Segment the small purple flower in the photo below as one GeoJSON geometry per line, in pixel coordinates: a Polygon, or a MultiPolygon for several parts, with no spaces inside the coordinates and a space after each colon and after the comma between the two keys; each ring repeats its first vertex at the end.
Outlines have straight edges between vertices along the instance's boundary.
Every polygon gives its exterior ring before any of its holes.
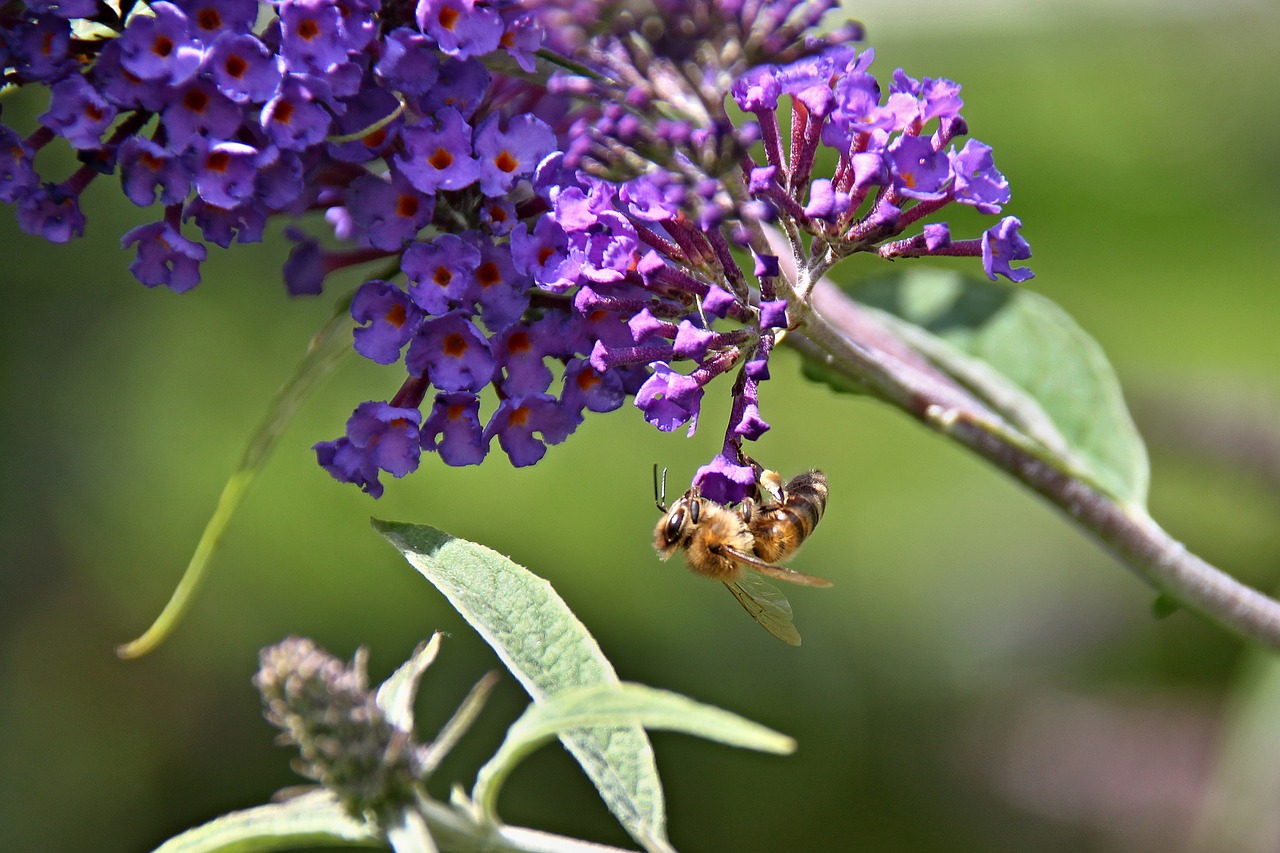
{"type": "Polygon", "coordinates": [[[70,71],[77,63],[70,55],[71,29],[67,20],[53,16],[40,16],[33,22],[21,21],[7,36],[5,46],[12,55],[5,65],[12,64],[18,80],[25,82],[34,81],[52,82],[70,71]]]}
{"type": "Polygon", "coordinates": [[[301,151],[323,142],[329,132],[332,116],[319,99],[319,91],[313,80],[290,75],[284,81],[278,94],[263,107],[260,118],[261,125],[272,143],[284,149],[301,151]]]}
{"type": "Polygon", "coordinates": [[[131,136],[121,145],[118,155],[122,186],[125,196],[136,205],[143,207],[149,206],[156,201],[156,189],[160,190],[159,203],[166,205],[178,203],[188,196],[191,185],[190,174],[184,164],[167,149],[140,136],[131,136]]]}
{"type": "MultiPolygon", "coordinates": [[[[637,344],[641,344],[655,337],[663,337],[672,338],[677,331],[675,325],[668,321],[659,319],[653,315],[649,308],[646,307],[626,320],[633,341],[637,344]]],[[[575,299],[575,306],[581,311],[585,310],[587,299],[595,293],[591,288],[581,287],[575,299]]]]}
{"type": "Polygon", "coordinates": [[[258,11],[258,0],[173,0],[174,4],[180,8],[190,20],[193,34],[206,45],[212,44],[223,33],[248,33],[256,22],[258,11]]]}
{"type": "Polygon", "coordinates": [[[784,298],[779,300],[768,300],[760,303],[760,325],[762,329],[784,329],[789,327],[786,314],[787,302],[784,298]]]}
{"type": "Polygon", "coordinates": [[[476,4],[474,0],[418,0],[415,15],[420,28],[434,39],[444,54],[461,59],[482,55],[497,49],[503,33],[503,24],[496,11],[476,4]]]}
{"type": "Polygon", "coordinates": [[[926,245],[926,249],[930,252],[938,252],[952,245],[949,226],[945,223],[933,223],[924,225],[922,232],[926,245]]]}
{"type": "MultiPolygon", "coordinates": [[[[880,85],[873,75],[862,71],[844,75],[835,83],[834,92],[838,105],[832,116],[831,128],[833,132],[843,135],[845,143],[836,147],[847,149],[847,140],[857,134],[867,134],[876,131],[886,131],[894,127],[895,123],[892,112],[880,106],[881,91],[880,85]]],[[[823,138],[830,144],[834,144],[833,140],[823,138]]]]}
{"type": "Polygon", "coordinates": [[[731,93],[739,108],[747,112],[771,111],[776,109],[781,89],[777,78],[778,70],[775,65],[755,66],[736,80],[731,87],[731,93]]]}
{"type": "Polygon", "coordinates": [[[242,243],[261,242],[265,226],[266,212],[252,204],[242,204],[232,208],[222,208],[197,198],[188,204],[184,212],[184,219],[195,222],[200,229],[204,240],[224,248],[228,247],[233,240],[242,243]]]}
{"type": "Polygon", "coordinates": [[[620,281],[632,267],[639,244],[636,229],[626,217],[615,211],[607,210],[599,214],[596,225],[589,230],[572,232],[569,238],[569,258],[578,268],[581,275],[594,282],[604,283],[620,281]]]}
{"type": "Polygon", "coordinates": [[[737,503],[749,496],[756,484],[757,473],[750,465],[742,465],[725,455],[730,449],[729,448],[715,457],[710,464],[700,467],[693,478],[693,484],[703,497],[718,503],[728,504],[737,503]]]}
{"type": "Polygon", "coordinates": [[[419,439],[418,428],[421,422],[421,414],[416,408],[402,408],[379,402],[368,402],[359,406],[347,424],[347,436],[357,448],[364,449],[379,468],[397,477],[401,477],[415,470],[418,464],[419,439]]]}
{"type": "Polygon", "coordinates": [[[317,443],[312,447],[316,454],[318,464],[323,468],[337,481],[355,484],[375,499],[382,496],[384,489],[379,479],[380,470],[362,449],[357,447],[346,436],[330,441],[317,443]]]}
{"type": "Polygon", "coordinates": [[[894,177],[894,187],[897,192],[906,197],[924,200],[940,199],[945,192],[945,187],[951,176],[949,159],[944,152],[935,151],[927,138],[905,135],[897,138],[887,149],[888,161],[894,177]]]}
{"type": "Polygon", "coordinates": [[[1034,273],[1027,267],[1011,268],[1011,262],[1031,258],[1030,244],[1018,233],[1022,223],[1018,218],[1010,216],[1002,219],[994,226],[982,234],[982,255],[984,269],[992,281],[996,280],[996,274],[1001,274],[1017,284],[1033,277],[1034,273]]]}
{"type": "Polygon", "coordinates": [[[871,187],[888,185],[890,181],[890,171],[884,153],[880,151],[866,151],[854,155],[850,159],[854,176],[852,189],[857,192],[865,194],[871,187]]]}
{"type": "Polygon", "coordinates": [[[232,138],[240,127],[243,117],[240,107],[226,98],[214,85],[206,81],[197,79],[180,90],[175,90],[162,113],[162,118],[168,134],[168,143],[171,150],[182,151],[197,140],[204,139],[223,140],[232,138]]]}
{"type": "Polygon", "coordinates": [[[753,274],[759,279],[770,277],[777,277],[780,273],[780,261],[777,255],[766,253],[758,253],[752,250],[752,254],[754,261],[753,274]]]}
{"type": "Polygon", "coordinates": [[[707,294],[702,301],[703,310],[709,316],[724,318],[730,309],[738,304],[736,297],[719,286],[712,285],[709,289],[707,294]]]}
{"type": "Polygon", "coordinates": [[[521,467],[535,464],[546,454],[546,444],[560,444],[576,429],[576,419],[565,411],[554,397],[544,394],[531,394],[502,400],[485,430],[486,441],[496,437],[514,466],[521,467]]]}
{"type": "Polygon", "coordinates": [[[60,188],[40,186],[18,199],[17,220],[20,227],[25,233],[42,237],[52,243],[65,243],[84,234],[85,219],[79,207],[77,195],[65,191],[60,188]]]}
{"type": "Polygon", "coordinates": [[[436,451],[444,463],[454,467],[480,464],[487,455],[489,444],[479,420],[479,400],[474,394],[466,392],[437,394],[431,413],[424,423],[421,432],[422,448],[436,451]]]}
{"type": "Polygon", "coordinates": [[[556,222],[568,233],[587,231],[601,223],[601,217],[611,210],[613,194],[610,188],[602,182],[597,182],[586,190],[576,186],[570,186],[557,191],[552,200],[552,215],[556,222]]]}
{"type": "Polygon", "coordinates": [[[514,205],[508,198],[491,199],[486,199],[480,210],[480,220],[494,236],[504,236],[511,232],[518,221],[514,205]]]}
{"type": "Polygon", "coordinates": [[[467,120],[473,116],[488,92],[492,77],[481,61],[477,59],[442,62],[437,82],[418,101],[419,111],[425,115],[434,114],[447,107],[455,109],[467,120]]]}
{"type": "Polygon", "coordinates": [[[480,164],[472,154],[472,129],[455,107],[446,107],[437,114],[438,124],[432,128],[430,121],[406,128],[400,133],[405,148],[395,159],[396,166],[414,187],[425,193],[460,189],[474,183],[479,176],[480,164]]]}
{"type": "Polygon", "coordinates": [[[128,71],[145,80],[159,80],[171,85],[179,85],[191,79],[199,69],[204,53],[203,46],[192,34],[190,20],[175,4],[161,0],[150,5],[154,16],[133,15],[120,38],[123,65],[128,71]]]}
{"type": "Polygon", "coordinates": [[[458,310],[424,322],[410,344],[404,363],[412,376],[428,378],[435,387],[443,391],[479,391],[493,378],[497,365],[487,340],[470,320],[466,311],[458,310]]]}
{"type": "Polygon", "coordinates": [[[767,353],[764,346],[770,339],[766,337],[761,339],[761,346],[756,356],[746,362],[742,370],[747,378],[757,383],[767,381],[770,377],[767,353]]]}
{"type": "Polygon", "coordinates": [[[137,243],[137,258],[130,266],[130,272],[147,287],[164,286],[180,294],[194,288],[200,281],[200,265],[207,257],[207,249],[201,244],[186,238],[166,220],[138,226],[126,233],[121,240],[122,249],[137,243]]]}
{"type": "Polygon", "coordinates": [[[810,199],[804,210],[805,215],[811,218],[820,219],[832,222],[838,221],[850,207],[850,197],[848,193],[835,190],[832,182],[828,179],[823,178],[813,181],[810,187],[810,199]]]}
{"type": "Polygon", "coordinates": [[[680,206],[685,200],[684,188],[661,173],[647,173],[623,184],[619,192],[619,198],[626,206],[626,212],[638,219],[651,222],[660,222],[672,219],[679,213],[680,206]]]}
{"type": "Polygon", "coordinates": [[[344,437],[314,445],[319,463],[338,481],[355,483],[375,498],[381,496],[383,488],[379,480],[379,471],[385,471],[398,478],[415,471],[419,463],[421,414],[417,409],[394,407],[387,403],[371,401],[359,405],[347,423],[347,432],[344,437]]]}
{"type": "Polygon", "coordinates": [[[34,154],[26,143],[12,129],[0,124],[0,202],[13,203],[28,194],[39,186],[40,179],[34,168],[34,154]]]}
{"type": "Polygon", "coordinates": [[[779,168],[773,164],[768,166],[753,168],[750,173],[748,190],[753,194],[763,193],[777,186],[776,176],[779,168]]]}
{"type": "Polygon", "coordinates": [[[730,425],[730,432],[734,435],[749,441],[756,441],[772,427],[762,419],[759,411],[758,402],[752,401],[745,403],[740,419],[730,425]]]}
{"type": "Polygon", "coordinates": [[[77,149],[92,149],[101,146],[101,136],[115,118],[117,111],[81,74],[72,74],[50,87],[50,99],[49,110],[39,118],[40,122],[67,140],[77,149]]]}
{"type": "Polygon", "coordinates": [[[228,31],[219,36],[212,44],[204,61],[204,71],[217,88],[230,100],[237,103],[262,103],[274,96],[282,80],[282,61],[257,38],[250,33],[237,33],[228,31]]]}
{"type": "Polygon", "coordinates": [[[567,259],[567,235],[552,216],[542,216],[530,233],[527,223],[521,222],[511,231],[510,240],[513,261],[517,269],[531,276],[539,287],[559,293],[565,291],[575,283],[574,279],[568,279],[560,276],[558,272],[567,259]]]}
{"type": "Polygon", "coordinates": [[[919,123],[923,124],[933,118],[946,118],[958,115],[963,103],[959,95],[961,86],[953,81],[942,79],[924,78],[918,81],[906,75],[901,68],[894,73],[890,89],[893,93],[907,93],[919,100],[919,123]]]}
{"type": "Polygon", "coordinates": [[[350,310],[353,319],[362,325],[353,331],[355,350],[377,364],[391,364],[399,359],[402,347],[413,337],[423,316],[407,295],[393,284],[378,279],[364,282],[354,296],[350,310]]]}
{"type": "Polygon", "coordinates": [[[315,239],[295,228],[291,227],[285,229],[285,237],[296,242],[283,267],[283,276],[287,292],[291,295],[319,295],[323,290],[323,282],[329,271],[325,254],[315,239]]]}
{"type": "Polygon", "coordinates": [[[687,318],[680,321],[674,341],[674,352],[675,356],[692,360],[701,363],[704,359],[709,347],[716,340],[717,336],[713,331],[697,326],[687,318]]]}
{"type": "Polygon", "coordinates": [[[997,214],[1010,198],[1009,182],[995,167],[990,147],[974,139],[969,139],[959,154],[951,154],[951,167],[955,175],[955,197],[958,202],[971,205],[983,214],[997,214]]]}
{"type": "Polygon", "coordinates": [[[502,367],[505,375],[501,384],[502,392],[510,396],[515,396],[547,392],[553,377],[544,360],[554,345],[553,337],[557,324],[556,317],[544,317],[533,325],[515,324],[508,327],[494,337],[493,348],[495,356],[502,367]]]}
{"type": "Polygon", "coordinates": [[[520,179],[529,176],[540,161],[556,147],[555,139],[549,125],[532,115],[524,114],[511,120],[505,131],[500,131],[498,117],[493,115],[478,128],[475,135],[474,148],[479,161],[479,177],[481,190],[486,196],[497,197],[506,195],[520,179]]]}
{"type": "Polygon", "coordinates": [[[440,69],[440,58],[430,48],[426,37],[405,27],[398,27],[383,38],[383,52],[374,69],[377,74],[398,91],[409,96],[424,95],[436,85],[440,69]]]}
{"type": "Polygon", "coordinates": [[[807,112],[817,117],[826,117],[836,105],[836,99],[832,90],[833,68],[830,58],[822,53],[814,56],[806,57],[777,70],[777,79],[782,91],[790,95],[794,102],[802,104],[807,112]]]}
{"type": "Polygon", "coordinates": [[[279,9],[282,54],[289,72],[324,75],[346,60],[349,46],[343,24],[341,7],[330,0],[284,0],[279,9]]]}
{"type": "Polygon", "coordinates": [[[495,244],[472,232],[481,254],[481,260],[474,273],[474,280],[477,288],[476,297],[481,309],[481,319],[490,330],[501,329],[519,320],[529,306],[530,277],[517,271],[512,260],[509,246],[495,244]]]}
{"type": "Polygon", "coordinates": [[[592,368],[586,359],[571,359],[565,366],[561,404],[566,411],[580,414],[584,408],[593,412],[605,412],[615,410],[623,404],[626,395],[621,378],[613,371],[601,373],[592,368]]]}
{"type": "Polygon", "coordinates": [[[172,98],[172,88],[163,81],[143,79],[129,71],[123,66],[123,52],[118,38],[109,40],[102,48],[93,69],[94,85],[103,96],[121,109],[146,109],[152,111],[161,111],[172,98]]]}
{"type": "Polygon", "coordinates": [[[205,148],[199,145],[193,168],[197,194],[209,204],[229,209],[253,197],[255,186],[257,150],[250,146],[234,142],[222,142],[205,148]]]}
{"type": "Polygon", "coordinates": [[[268,145],[264,150],[260,151],[257,160],[256,192],[255,204],[272,212],[283,211],[291,207],[304,193],[304,164],[296,152],[279,149],[268,145]]]}
{"type": "Polygon", "coordinates": [[[542,47],[545,34],[534,12],[527,12],[518,14],[506,21],[506,29],[500,38],[499,43],[526,73],[533,73],[536,67],[535,54],[542,47]]]}
{"type": "Polygon", "coordinates": [[[379,17],[384,13],[378,0],[334,0],[342,13],[342,23],[344,36],[350,52],[363,53],[380,32],[379,17]]]}
{"type": "Polygon", "coordinates": [[[414,238],[422,228],[430,222],[434,206],[432,197],[421,194],[399,175],[393,175],[390,182],[367,172],[354,179],[349,186],[345,205],[351,216],[353,224],[358,228],[361,242],[378,249],[395,251],[414,238]]]}
{"type": "Polygon", "coordinates": [[[454,234],[442,234],[430,242],[413,242],[404,253],[401,267],[411,282],[408,291],[417,305],[428,315],[440,315],[475,299],[475,272],[481,261],[481,254],[478,248],[454,234]]]}
{"type": "Polygon", "coordinates": [[[702,386],[693,378],[674,371],[667,363],[660,361],[652,364],[653,373],[635,394],[635,405],[643,411],[645,420],[663,432],[671,432],[685,423],[690,423],[689,436],[696,431],[697,417],[703,392],[702,386]]]}

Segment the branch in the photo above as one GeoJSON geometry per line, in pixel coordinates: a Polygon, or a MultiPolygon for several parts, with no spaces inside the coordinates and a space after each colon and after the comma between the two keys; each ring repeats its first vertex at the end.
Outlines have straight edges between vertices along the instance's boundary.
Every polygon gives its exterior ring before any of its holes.
{"type": "Polygon", "coordinates": [[[813,289],[812,308],[802,328],[789,334],[784,341],[798,351],[972,451],[1025,484],[1066,513],[1116,555],[1140,577],[1187,608],[1240,635],[1280,650],[1280,603],[1243,584],[1193,554],[1161,528],[1141,507],[1121,504],[1070,472],[1053,454],[1025,436],[887,332],[872,317],[825,279],[813,289]]]}

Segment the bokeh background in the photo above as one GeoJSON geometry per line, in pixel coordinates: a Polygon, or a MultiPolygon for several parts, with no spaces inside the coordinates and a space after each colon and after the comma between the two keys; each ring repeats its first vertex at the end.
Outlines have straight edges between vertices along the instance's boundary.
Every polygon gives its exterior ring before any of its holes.
{"type": "MultiPolygon", "coordinates": [[[[818,465],[833,484],[827,518],[793,565],[836,580],[832,591],[789,590],[806,645],[786,648],[751,623],[723,590],[653,556],[650,469],[656,460],[684,479],[717,450],[723,413],[710,404],[698,437],[657,434],[630,408],[591,420],[533,469],[513,470],[498,453],[479,469],[448,469],[431,459],[377,503],[317,468],[309,445],[337,435],[355,403],[391,392],[392,373],[352,357],[306,404],[235,521],[192,613],[169,643],[143,661],[118,662],[111,648],[141,631],[166,600],[251,429],[329,311],[332,299],[289,301],[280,283],[281,241],[211,253],[202,285],[187,295],[147,291],[130,278],[118,235],[152,215],[130,208],[107,180],[88,194],[89,234],[70,246],[50,246],[19,233],[8,210],[0,219],[2,438],[0,490],[0,842],[7,851],[144,851],[180,830],[299,782],[262,718],[250,681],[260,646],[303,633],[344,658],[363,643],[379,680],[436,628],[450,633],[418,704],[427,737],[496,659],[437,593],[368,528],[368,516],[429,523],[497,548],[551,580],[597,637],[623,678],[683,692],[797,736],[796,756],[762,756],[660,732],[654,738],[680,850],[1276,850],[1280,791],[1280,690],[1270,660],[1188,614],[1152,618],[1153,593],[1069,522],[1011,481],[887,408],[801,382],[794,354],[780,353],[762,405],[773,426],[756,455],[784,473],[818,465]]],[[[1193,550],[1264,590],[1280,588],[1280,280],[1280,8],[1273,3],[875,2],[848,6],[867,25],[882,80],[895,68],[962,81],[972,134],[993,145],[1034,251],[1032,287],[1062,303],[1109,351],[1153,453],[1152,513],[1193,550]]],[[[555,746],[542,749],[511,778],[500,808],[509,821],[618,844],[627,842],[572,761],[555,746]]],[[[470,781],[527,699],[508,676],[473,731],[432,782],[437,794],[470,781]]],[[[6,105],[5,121],[26,128],[45,102],[24,95],[6,105]]]]}

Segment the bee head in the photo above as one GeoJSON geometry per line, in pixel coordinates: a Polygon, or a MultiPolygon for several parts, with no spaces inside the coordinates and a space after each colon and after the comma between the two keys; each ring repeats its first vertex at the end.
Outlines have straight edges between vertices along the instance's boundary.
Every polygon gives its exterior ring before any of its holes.
{"type": "Polygon", "coordinates": [[[701,515],[701,499],[691,491],[675,502],[659,521],[655,529],[654,545],[663,559],[667,559],[678,549],[685,546],[699,522],[701,515]]]}

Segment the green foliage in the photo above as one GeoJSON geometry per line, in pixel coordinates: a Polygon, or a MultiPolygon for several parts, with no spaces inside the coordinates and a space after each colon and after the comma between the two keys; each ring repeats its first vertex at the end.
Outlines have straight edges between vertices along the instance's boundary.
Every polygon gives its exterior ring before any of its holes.
{"type": "Polygon", "coordinates": [[[285,850],[317,845],[363,847],[382,847],[383,843],[375,829],[348,816],[336,799],[324,792],[317,791],[285,801],[230,813],[179,835],[162,844],[154,853],[258,853],[262,851],[285,850]]]}
{"type": "MultiPolygon", "coordinates": [[[[536,701],[544,701],[568,688],[619,684],[617,675],[589,632],[547,582],[489,548],[453,537],[431,527],[374,520],[373,525],[439,590],[483,638],[536,701]]],[[[592,780],[612,812],[639,843],[661,847],[666,843],[666,818],[662,789],[649,741],[640,725],[633,724],[566,733],[561,739],[592,780]]]]}
{"type": "MultiPolygon", "coordinates": [[[[452,805],[437,803],[419,791],[417,806],[404,809],[385,826],[352,818],[331,791],[315,790],[280,803],[228,814],[169,840],[156,853],[250,853],[319,844],[334,846],[390,846],[398,853],[432,853],[436,850],[562,853],[612,849],[500,824],[495,809],[500,786],[520,761],[548,740],[559,737],[578,759],[611,810],[647,851],[672,851],[665,835],[665,807],[646,728],[680,731],[738,747],[787,754],[795,749],[794,740],[736,715],[667,691],[621,682],[593,638],[547,582],[491,550],[429,527],[374,520],[374,526],[437,586],[490,645],[536,700],[510,728],[498,752],[479,770],[471,801],[456,789],[452,805]]],[[[376,690],[376,707],[398,734],[387,754],[411,750],[423,782],[475,718],[490,680],[480,682],[433,744],[418,748],[414,740],[413,704],[421,678],[440,651],[440,634],[436,634],[376,690]]]]}
{"type": "MultiPolygon", "coordinates": [[[[1145,447],[1125,404],[1117,377],[1101,348],[1064,310],[1034,291],[935,269],[917,268],[907,273],[876,277],[845,288],[846,294],[858,302],[871,316],[936,369],[1007,421],[1020,435],[1036,444],[1037,454],[1128,506],[1145,507],[1150,471],[1145,447]]],[[[859,391],[858,386],[820,366],[809,362],[805,374],[844,392],[859,391]]]]}
{"type": "Polygon", "coordinates": [[[117,647],[117,655],[126,659],[139,657],[148,653],[165,640],[185,613],[202,580],[222,537],[254,482],[271,457],[279,440],[303,403],[327,375],[351,352],[349,311],[351,299],[350,295],[338,300],[328,321],[309,341],[305,355],[267,407],[264,419],[252,433],[237,466],[229,478],[182,577],[166,606],[150,627],[139,637],[117,647]]]}
{"type": "Polygon", "coordinates": [[[643,728],[679,731],[734,746],[782,754],[794,751],[795,745],[792,739],[729,712],[699,703],[681,695],[631,683],[565,689],[543,702],[533,704],[509,729],[505,740],[495,755],[478,773],[473,799],[483,812],[491,814],[502,782],[521,759],[546,741],[563,733],[581,729],[613,727],[639,723],[643,728]]]}

